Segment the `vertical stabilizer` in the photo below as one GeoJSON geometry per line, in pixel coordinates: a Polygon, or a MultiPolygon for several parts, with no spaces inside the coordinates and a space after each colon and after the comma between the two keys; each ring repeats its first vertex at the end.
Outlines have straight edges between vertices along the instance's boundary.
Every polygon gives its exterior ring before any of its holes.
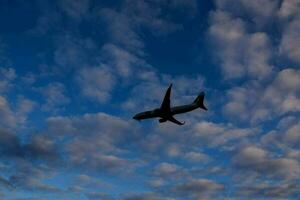
{"type": "Polygon", "coordinates": [[[195,103],[201,108],[205,110],[207,110],[207,109],[204,104],[204,100],[205,94],[204,92],[201,92],[194,101],[193,103],[195,103]]]}
{"type": "Polygon", "coordinates": [[[162,103],[160,109],[166,112],[170,112],[170,98],[172,86],[172,84],[170,84],[170,85],[166,92],[162,103]]]}

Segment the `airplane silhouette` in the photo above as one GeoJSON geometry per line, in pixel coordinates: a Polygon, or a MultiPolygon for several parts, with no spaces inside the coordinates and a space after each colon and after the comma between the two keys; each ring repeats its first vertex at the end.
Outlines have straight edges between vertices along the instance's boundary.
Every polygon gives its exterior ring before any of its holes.
{"type": "Polygon", "coordinates": [[[190,104],[179,106],[174,107],[170,107],[170,99],[172,84],[170,84],[170,85],[166,92],[162,103],[160,108],[157,108],[153,110],[139,113],[134,116],[133,119],[138,120],[142,120],[146,119],[160,117],[159,122],[162,123],[168,121],[170,121],[176,124],[180,125],[184,125],[185,123],[186,122],[181,122],[177,120],[172,116],[174,115],[189,112],[198,108],[203,108],[201,109],[207,110],[203,103],[205,94],[202,92],[198,95],[196,99],[190,104]]]}

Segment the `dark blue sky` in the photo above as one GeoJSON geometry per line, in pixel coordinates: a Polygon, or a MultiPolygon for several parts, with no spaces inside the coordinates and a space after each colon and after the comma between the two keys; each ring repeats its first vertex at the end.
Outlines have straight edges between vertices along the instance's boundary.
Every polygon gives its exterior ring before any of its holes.
{"type": "Polygon", "coordinates": [[[76,0],[37,0],[33,1],[17,0],[0,0],[0,199],[10,200],[31,199],[103,199],[140,200],[223,199],[300,199],[300,125],[299,121],[300,101],[300,3],[296,0],[222,0],[208,1],[186,0],[134,0],[112,1],[76,0]],[[135,113],[159,106],[169,83],[173,83],[172,105],[192,102],[202,90],[206,93],[205,102],[209,111],[198,110],[175,117],[187,123],[183,126],[149,120],[138,123],[131,118],[135,113]]]}

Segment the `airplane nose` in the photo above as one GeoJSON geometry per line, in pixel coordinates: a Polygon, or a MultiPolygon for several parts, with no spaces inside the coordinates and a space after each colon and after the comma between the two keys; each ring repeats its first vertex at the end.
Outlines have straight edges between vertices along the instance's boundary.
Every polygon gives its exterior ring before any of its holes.
{"type": "Polygon", "coordinates": [[[134,119],[138,121],[140,121],[140,114],[137,114],[133,116],[133,120],[134,119]]]}

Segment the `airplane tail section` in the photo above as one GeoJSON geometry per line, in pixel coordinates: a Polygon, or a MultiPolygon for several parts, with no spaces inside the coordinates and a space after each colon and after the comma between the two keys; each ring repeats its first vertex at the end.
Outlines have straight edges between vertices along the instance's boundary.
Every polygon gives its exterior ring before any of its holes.
{"type": "Polygon", "coordinates": [[[207,110],[207,109],[204,104],[204,100],[205,94],[204,92],[201,92],[194,101],[193,103],[195,103],[201,108],[205,110],[207,110]]]}

